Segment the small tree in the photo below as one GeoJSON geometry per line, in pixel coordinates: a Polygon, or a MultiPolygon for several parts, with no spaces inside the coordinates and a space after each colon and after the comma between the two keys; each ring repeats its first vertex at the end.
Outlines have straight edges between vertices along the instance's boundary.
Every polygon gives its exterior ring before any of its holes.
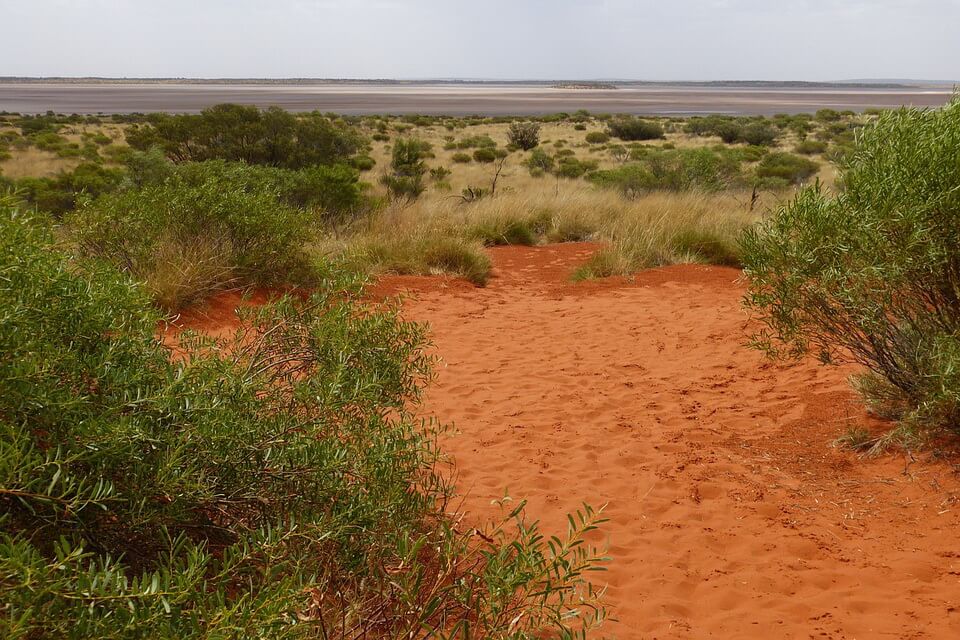
{"type": "Polygon", "coordinates": [[[539,143],[540,124],[536,122],[515,122],[510,125],[508,132],[509,142],[521,149],[528,150],[535,148],[539,143]]]}
{"type": "Polygon", "coordinates": [[[392,199],[406,199],[412,201],[419,197],[425,189],[423,178],[428,169],[423,160],[431,149],[430,144],[418,138],[398,138],[393,147],[391,165],[392,173],[384,175],[380,182],[386,186],[392,199]]]}

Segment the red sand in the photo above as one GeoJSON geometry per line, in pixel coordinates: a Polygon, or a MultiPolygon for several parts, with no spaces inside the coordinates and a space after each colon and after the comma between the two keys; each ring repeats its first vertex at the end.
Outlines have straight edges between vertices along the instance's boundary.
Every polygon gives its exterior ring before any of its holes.
{"type": "MultiPolygon", "coordinates": [[[[550,530],[562,532],[566,513],[585,502],[607,506],[610,565],[605,575],[613,617],[605,633],[620,638],[960,638],[960,554],[956,541],[960,523],[960,468],[955,459],[932,460],[930,454],[862,460],[829,444],[849,426],[883,427],[865,413],[845,381],[851,370],[824,367],[812,361],[787,365],[771,363],[743,345],[749,331],[738,270],[683,265],[648,271],[634,278],[569,285],[566,276],[596,248],[587,244],[494,249],[495,277],[483,290],[443,278],[386,278],[375,290],[382,295],[406,290],[405,316],[430,323],[441,364],[425,408],[457,428],[442,444],[456,459],[467,512],[478,521],[495,513],[489,503],[509,488],[511,496],[529,498],[529,510],[550,530]]],[[[194,317],[188,323],[214,330],[218,322],[194,317]]]]}

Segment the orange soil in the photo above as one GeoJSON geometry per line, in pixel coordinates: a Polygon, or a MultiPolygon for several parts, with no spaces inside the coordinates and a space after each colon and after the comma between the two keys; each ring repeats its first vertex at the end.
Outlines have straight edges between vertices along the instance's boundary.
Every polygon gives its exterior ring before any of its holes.
{"type": "MultiPolygon", "coordinates": [[[[567,275],[597,247],[585,243],[537,247],[492,249],[496,277],[482,290],[451,279],[424,277],[385,278],[373,291],[381,295],[407,291],[403,313],[411,319],[429,322],[441,366],[426,399],[426,410],[457,427],[442,444],[455,458],[467,512],[478,522],[496,513],[490,503],[508,488],[511,496],[529,498],[529,509],[549,530],[562,532],[566,514],[584,502],[607,505],[609,547],[608,600],[615,620],[604,631],[618,638],[960,638],[959,465],[924,455],[861,460],[829,444],[852,424],[877,429],[886,426],[867,416],[845,381],[852,369],[827,368],[814,363],[773,364],[743,345],[751,327],[739,304],[743,291],[736,269],[687,265],[651,270],[633,278],[569,285],[567,275]]],[[[229,300],[216,303],[210,316],[185,318],[186,324],[212,331],[231,321],[219,311],[229,300]]]]}

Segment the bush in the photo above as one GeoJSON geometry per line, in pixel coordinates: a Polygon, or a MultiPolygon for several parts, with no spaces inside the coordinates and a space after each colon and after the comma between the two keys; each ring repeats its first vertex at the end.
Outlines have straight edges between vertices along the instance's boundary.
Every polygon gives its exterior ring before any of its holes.
{"type": "Polygon", "coordinates": [[[742,179],[739,162],[735,157],[718,153],[705,148],[661,150],[649,149],[643,151],[640,162],[628,164],[612,169],[593,172],[587,178],[598,186],[618,189],[625,195],[633,197],[650,190],[686,191],[692,190],[715,191],[730,187],[742,179]]]}
{"type": "Polygon", "coordinates": [[[843,190],[833,197],[816,186],[803,191],[766,223],[745,235],[742,241],[750,287],[747,306],[761,314],[766,327],[756,338],[757,344],[775,356],[796,356],[812,352],[828,363],[852,359],[868,369],[866,384],[861,385],[868,398],[912,428],[960,427],[960,233],[960,164],[956,163],[960,140],[960,102],[956,99],[940,111],[901,110],[880,115],[875,125],[867,128],[839,174],[843,190]]]}
{"type": "Polygon", "coordinates": [[[622,116],[609,121],[608,126],[610,135],[625,141],[647,140],[665,138],[663,128],[659,123],[644,120],[630,116],[622,116]]]}
{"type": "Polygon", "coordinates": [[[184,167],[185,171],[161,184],[109,194],[81,207],[67,219],[83,254],[107,261],[144,282],[159,304],[167,308],[178,308],[226,287],[304,282],[313,278],[313,271],[302,247],[309,237],[316,222],[308,211],[278,202],[277,189],[268,181],[249,182],[247,173],[225,170],[224,165],[201,163],[184,167]]]}
{"type": "Polygon", "coordinates": [[[154,146],[160,147],[169,158],[176,162],[200,161],[217,159],[293,169],[320,164],[344,162],[360,148],[364,140],[354,129],[316,113],[295,116],[276,107],[261,111],[255,107],[230,104],[222,104],[204,110],[198,115],[180,115],[152,114],[147,125],[138,125],[127,130],[126,137],[128,144],[135,149],[145,151],[154,146]]]}
{"type": "Polygon", "coordinates": [[[528,158],[524,162],[532,174],[535,172],[546,173],[552,172],[555,166],[555,159],[545,151],[539,148],[533,150],[528,158]]]}
{"type": "Polygon", "coordinates": [[[591,171],[595,170],[598,166],[598,162],[594,160],[581,160],[571,155],[559,157],[558,163],[555,172],[559,176],[572,179],[580,177],[591,171]]]}
{"type": "Polygon", "coordinates": [[[775,152],[765,156],[757,166],[756,173],[759,178],[779,178],[794,184],[799,184],[816,173],[820,167],[817,163],[808,159],[785,152],[775,152]]]}
{"type": "Polygon", "coordinates": [[[778,137],[778,132],[774,127],[770,126],[763,122],[751,122],[742,127],[737,141],[751,145],[762,146],[770,146],[775,144],[778,137]]]}
{"type": "Polygon", "coordinates": [[[450,176],[452,172],[445,167],[441,166],[436,166],[438,167],[431,168],[429,172],[432,180],[435,182],[441,182],[445,180],[450,176]]]}
{"type": "Polygon", "coordinates": [[[350,160],[350,164],[359,171],[363,172],[371,170],[375,166],[376,162],[373,158],[363,155],[359,156],[356,156],[350,160]]]}
{"type": "Polygon", "coordinates": [[[607,133],[600,131],[594,131],[587,133],[585,138],[587,143],[594,144],[603,144],[609,141],[610,137],[607,133]]]}
{"type": "Polygon", "coordinates": [[[539,144],[540,124],[535,122],[513,122],[508,129],[508,138],[510,143],[524,150],[531,150],[539,144]]]}
{"type": "Polygon", "coordinates": [[[794,150],[797,153],[805,155],[811,155],[824,153],[827,150],[828,146],[825,142],[817,141],[808,139],[798,143],[794,150]]]}
{"type": "Polygon", "coordinates": [[[487,148],[479,148],[474,151],[473,156],[474,160],[480,163],[490,163],[497,159],[497,154],[493,149],[487,148]]]}
{"type": "Polygon", "coordinates": [[[462,152],[458,152],[451,156],[451,160],[456,163],[469,163],[472,159],[470,155],[462,152]]]}
{"type": "Polygon", "coordinates": [[[234,337],[213,341],[182,338],[177,362],[155,335],[158,319],[139,289],[113,272],[79,269],[55,252],[50,234],[0,202],[0,343],[7,357],[0,359],[0,504],[0,599],[4,604],[5,638],[204,638],[413,637],[466,629],[480,637],[567,637],[580,626],[592,627],[597,598],[579,576],[599,559],[583,540],[602,518],[588,508],[572,517],[570,535],[550,542],[522,514],[522,503],[504,523],[473,536],[456,533],[456,520],[444,508],[451,489],[436,471],[435,433],[414,417],[423,384],[431,374],[424,327],[401,321],[395,308],[368,306],[337,286],[302,303],[287,298],[246,316],[247,324],[234,337]]]}
{"type": "Polygon", "coordinates": [[[123,172],[118,169],[109,169],[93,163],[85,163],[68,172],[62,172],[53,178],[24,178],[17,181],[14,186],[25,200],[40,210],[60,217],[75,209],[78,203],[85,198],[94,198],[102,194],[108,193],[118,188],[123,180],[123,172]]]}

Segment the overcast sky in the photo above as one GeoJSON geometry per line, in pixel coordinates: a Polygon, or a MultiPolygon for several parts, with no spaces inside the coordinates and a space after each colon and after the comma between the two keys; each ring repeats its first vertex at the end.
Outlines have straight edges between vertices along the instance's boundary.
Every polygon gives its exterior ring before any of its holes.
{"type": "Polygon", "coordinates": [[[720,79],[821,80],[868,78],[960,79],[960,0],[178,0],[0,0],[0,76],[255,77],[567,79],[716,80],[720,79]]]}

